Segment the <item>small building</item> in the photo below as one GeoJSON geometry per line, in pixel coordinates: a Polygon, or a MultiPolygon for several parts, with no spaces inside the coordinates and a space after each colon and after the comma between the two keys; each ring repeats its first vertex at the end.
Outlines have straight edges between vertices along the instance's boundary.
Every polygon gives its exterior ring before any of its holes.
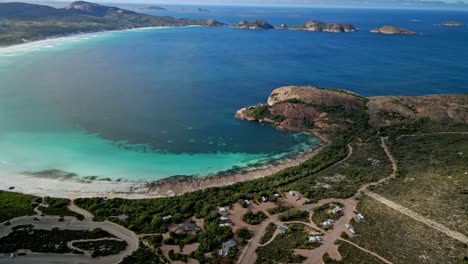
{"type": "Polygon", "coordinates": [[[244,200],[244,203],[246,207],[249,207],[251,203],[249,200],[244,200]]]}
{"type": "Polygon", "coordinates": [[[218,209],[218,213],[221,214],[227,214],[228,212],[228,210],[226,208],[222,207],[218,209]]]}
{"type": "Polygon", "coordinates": [[[333,209],[333,213],[339,215],[343,213],[343,208],[342,208],[338,206],[337,206],[333,209]]]}
{"type": "Polygon", "coordinates": [[[127,221],[129,217],[128,215],[124,214],[120,215],[119,214],[118,219],[122,221],[127,221]]]}
{"type": "Polygon", "coordinates": [[[101,199],[98,203],[98,205],[103,206],[107,204],[107,199],[101,199]]]}
{"type": "Polygon", "coordinates": [[[284,226],[280,226],[279,229],[279,233],[282,234],[286,234],[288,230],[288,227],[284,226]]]}
{"type": "Polygon", "coordinates": [[[184,224],[182,225],[181,225],[177,227],[177,231],[182,232],[188,232],[195,231],[197,227],[195,224],[184,224]]]}
{"type": "Polygon", "coordinates": [[[230,223],[223,223],[218,225],[221,227],[232,227],[232,224],[230,223]]]}
{"type": "Polygon", "coordinates": [[[172,215],[167,215],[163,217],[162,216],[162,220],[166,221],[172,218],[172,215]]]}
{"type": "Polygon", "coordinates": [[[227,256],[232,248],[236,247],[237,243],[233,240],[231,240],[224,242],[222,245],[222,250],[220,252],[220,256],[227,256]]]}
{"type": "Polygon", "coordinates": [[[268,200],[268,198],[264,196],[261,197],[262,202],[267,202],[268,200]]]}
{"type": "Polygon", "coordinates": [[[334,220],[330,219],[327,220],[322,223],[323,226],[329,228],[333,226],[334,222],[334,220]]]}
{"type": "Polygon", "coordinates": [[[309,236],[308,240],[309,240],[310,243],[320,243],[322,239],[318,236],[309,236]]]}
{"type": "Polygon", "coordinates": [[[356,219],[359,221],[361,221],[365,219],[363,215],[359,213],[357,214],[356,215],[356,219]]]}
{"type": "Polygon", "coordinates": [[[220,220],[223,221],[229,221],[229,220],[228,216],[224,215],[220,217],[220,220]]]}
{"type": "Polygon", "coordinates": [[[275,193],[274,196],[278,198],[278,197],[282,196],[278,193],[275,193]]]}
{"type": "Polygon", "coordinates": [[[300,195],[300,193],[296,191],[291,190],[290,192],[289,190],[289,193],[290,195],[299,197],[300,195]]]}
{"type": "Polygon", "coordinates": [[[345,227],[349,230],[352,235],[355,235],[356,233],[354,229],[351,225],[347,224],[345,224],[345,227]]]}

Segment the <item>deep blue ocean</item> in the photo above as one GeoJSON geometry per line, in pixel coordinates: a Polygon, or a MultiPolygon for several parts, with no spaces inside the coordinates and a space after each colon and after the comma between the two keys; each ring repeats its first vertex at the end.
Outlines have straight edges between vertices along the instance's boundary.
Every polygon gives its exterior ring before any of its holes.
{"type": "Polygon", "coordinates": [[[201,12],[190,6],[167,6],[167,11],[146,12],[155,15],[197,18],[213,18],[226,23],[234,23],[244,20],[264,19],[273,24],[301,24],[309,20],[322,20],[326,22],[351,23],[361,30],[354,33],[330,33],[276,30],[262,31],[196,27],[152,29],[89,35],[28,46],[0,53],[0,162],[0,168],[15,172],[55,169],[76,173],[82,176],[94,176],[135,180],[154,180],[176,175],[207,175],[234,168],[250,166],[307,150],[319,144],[319,140],[309,134],[281,132],[270,126],[236,120],[233,113],[239,108],[264,102],[273,89],[286,85],[310,85],[351,90],[365,96],[388,95],[418,95],[438,93],[468,93],[468,27],[442,27],[441,22],[454,19],[468,24],[468,11],[386,10],[358,9],[222,7],[204,7],[211,12],[201,12]],[[414,36],[389,36],[369,33],[370,29],[387,24],[400,26],[419,32],[414,36]]]}

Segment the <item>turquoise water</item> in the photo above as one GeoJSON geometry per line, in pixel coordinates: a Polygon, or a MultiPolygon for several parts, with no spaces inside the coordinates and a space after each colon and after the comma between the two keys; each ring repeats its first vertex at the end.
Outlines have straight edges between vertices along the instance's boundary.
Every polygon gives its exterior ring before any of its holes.
{"type": "MultiPolygon", "coordinates": [[[[273,22],[293,23],[317,17],[329,21],[350,22],[361,28],[361,32],[349,34],[333,34],[296,31],[249,31],[226,28],[199,28],[154,29],[90,35],[34,45],[0,54],[0,169],[14,172],[37,171],[55,169],[76,173],[80,176],[130,180],[155,180],[177,175],[193,175],[204,176],[232,169],[257,166],[311,149],[321,142],[310,134],[280,132],[270,126],[236,120],[233,113],[239,108],[265,101],[271,90],[280,86],[306,84],[347,89],[369,96],[390,94],[413,95],[432,93],[468,93],[468,73],[467,28],[444,28],[436,24],[446,20],[467,20],[465,12],[347,10],[335,9],[306,10],[302,9],[264,9],[261,13],[225,8],[209,12],[217,19],[228,22],[246,18],[268,18],[273,22]],[[366,30],[389,20],[422,33],[417,36],[387,36],[371,34],[366,30]]],[[[184,12],[184,16],[196,17],[200,14],[184,12]]]]}

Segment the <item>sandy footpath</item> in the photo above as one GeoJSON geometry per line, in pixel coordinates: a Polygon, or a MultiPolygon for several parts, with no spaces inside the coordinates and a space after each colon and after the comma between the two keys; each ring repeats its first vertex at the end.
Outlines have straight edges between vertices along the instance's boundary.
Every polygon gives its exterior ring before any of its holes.
{"type": "Polygon", "coordinates": [[[9,173],[0,167],[0,190],[8,190],[9,187],[15,187],[12,191],[40,196],[47,196],[68,198],[73,199],[83,197],[101,197],[135,199],[165,197],[172,196],[204,189],[211,187],[216,187],[230,185],[236,183],[260,178],[271,175],[277,172],[290,167],[296,166],[317,154],[327,144],[322,145],[300,156],[286,160],[280,163],[242,173],[235,173],[231,175],[216,176],[203,178],[154,182],[124,182],[96,181],[62,180],[9,173]]]}

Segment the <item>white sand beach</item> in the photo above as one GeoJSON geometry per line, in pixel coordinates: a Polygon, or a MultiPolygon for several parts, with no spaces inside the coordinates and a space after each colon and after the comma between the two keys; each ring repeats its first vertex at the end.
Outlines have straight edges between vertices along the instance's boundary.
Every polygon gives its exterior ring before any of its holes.
{"type": "Polygon", "coordinates": [[[83,181],[70,179],[63,180],[9,173],[0,165],[0,190],[8,191],[10,187],[15,187],[11,191],[40,196],[47,196],[73,199],[87,197],[97,197],[118,198],[135,199],[150,198],[167,197],[195,191],[213,187],[227,186],[236,183],[260,178],[271,175],[284,169],[298,165],[316,155],[327,144],[324,144],[317,148],[294,158],[289,159],[277,164],[273,164],[266,167],[245,172],[222,176],[217,176],[180,181],[175,180],[171,181],[162,181],[153,183],[147,182],[123,182],[101,181],[83,181]]]}

